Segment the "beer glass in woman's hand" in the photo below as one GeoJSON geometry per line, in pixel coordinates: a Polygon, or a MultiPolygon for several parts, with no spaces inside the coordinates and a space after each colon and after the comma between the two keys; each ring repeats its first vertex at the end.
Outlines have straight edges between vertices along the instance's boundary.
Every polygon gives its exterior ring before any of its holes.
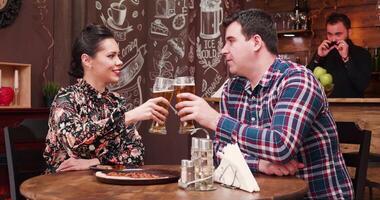
{"type": "MultiPolygon", "coordinates": [[[[175,95],[177,96],[180,93],[191,93],[195,94],[195,86],[194,77],[190,76],[184,76],[180,77],[176,77],[174,80],[174,87],[175,95]]],[[[188,132],[190,132],[195,128],[193,120],[191,120],[187,121],[181,122],[180,126],[179,131],[180,134],[184,134],[188,132]]],[[[180,98],[176,97],[176,98],[177,102],[177,103],[188,100],[186,99],[180,98]]]]}
{"type": "MultiPolygon", "coordinates": [[[[174,87],[173,86],[174,81],[175,80],[162,77],[156,77],[155,82],[153,86],[153,98],[159,97],[163,97],[169,101],[170,102],[172,98],[173,94],[174,87]]],[[[153,121],[151,126],[149,130],[150,133],[161,134],[167,134],[165,124],[159,124],[158,122],[154,121],[153,121]]],[[[159,103],[157,104],[167,109],[169,109],[167,105],[163,103],[159,103]]]]}

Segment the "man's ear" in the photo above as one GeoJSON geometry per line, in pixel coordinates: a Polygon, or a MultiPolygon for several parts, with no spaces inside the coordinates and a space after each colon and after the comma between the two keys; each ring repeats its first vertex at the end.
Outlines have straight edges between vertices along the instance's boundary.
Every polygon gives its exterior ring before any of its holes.
{"type": "Polygon", "coordinates": [[[87,54],[82,54],[81,57],[82,66],[85,68],[90,69],[92,68],[92,58],[87,54]]]}
{"type": "Polygon", "coordinates": [[[252,41],[253,49],[255,51],[257,51],[262,47],[263,43],[262,39],[259,35],[255,34],[257,35],[253,35],[250,40],[252,41]]]}
{"type": "Polygon", "coordinates": [[[348,38],[351,38],[352,30],[350,27],[348,30],[348,38]]]}

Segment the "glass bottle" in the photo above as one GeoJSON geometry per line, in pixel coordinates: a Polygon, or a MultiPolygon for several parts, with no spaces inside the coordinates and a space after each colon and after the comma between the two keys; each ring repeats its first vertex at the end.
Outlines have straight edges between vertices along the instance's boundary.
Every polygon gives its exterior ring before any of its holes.
{"type": "Polygon", "coordinates": [[[375,58],[375,64],[376,62],[375,68],[375,72],[380,72],[380,47],[376,49],[376,53],[377,51],[375,58]]]}
{"type": "Polygon", "coordinates": [[[301,29],[300,13],[300,9],[299,2],[298,0],[295,0],[295,6],[293,11],[295,15],[294,14],[295,18],[293,29],[297,30],[301,29]]]}
{"type": "Polygon", "coordinates": [[[372,72],[376,72],[377,68],[377,64],[378,54],[377,48],[374,48],[372,52],[371,50],[372,60],[372,72]]]}

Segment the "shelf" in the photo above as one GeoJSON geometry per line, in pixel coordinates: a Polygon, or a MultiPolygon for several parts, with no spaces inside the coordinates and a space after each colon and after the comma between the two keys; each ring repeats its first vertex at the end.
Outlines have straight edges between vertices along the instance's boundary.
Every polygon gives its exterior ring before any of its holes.
{"type": "Polygon", "coordinates": [[[9,87],[13,89],[14,88],[15,80],[15,70],[18,70],[18,85],[19,89],[18,102],[16,105],[15,97],[12,99],[14,99],[9,106],[0,106],[0,109],[9,108],[30,108],[31,106],[31,64],[14,63],[0,62],[0,69],[2,73],[1,82],[1,86],[4,87],[9,87]]]}

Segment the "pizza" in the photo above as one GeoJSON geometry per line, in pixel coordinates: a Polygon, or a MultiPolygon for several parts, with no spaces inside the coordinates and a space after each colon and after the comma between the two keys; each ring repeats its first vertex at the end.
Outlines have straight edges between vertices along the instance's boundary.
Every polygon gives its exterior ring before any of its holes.
{"type": "Polygon", "coordinates": [[[149,179],[160,178],[160,176],[146,172],[127,172],[129,173],[121,172],[110,172],[106,174],[109,176],[126,177],[136,179],[149,179]]]}

